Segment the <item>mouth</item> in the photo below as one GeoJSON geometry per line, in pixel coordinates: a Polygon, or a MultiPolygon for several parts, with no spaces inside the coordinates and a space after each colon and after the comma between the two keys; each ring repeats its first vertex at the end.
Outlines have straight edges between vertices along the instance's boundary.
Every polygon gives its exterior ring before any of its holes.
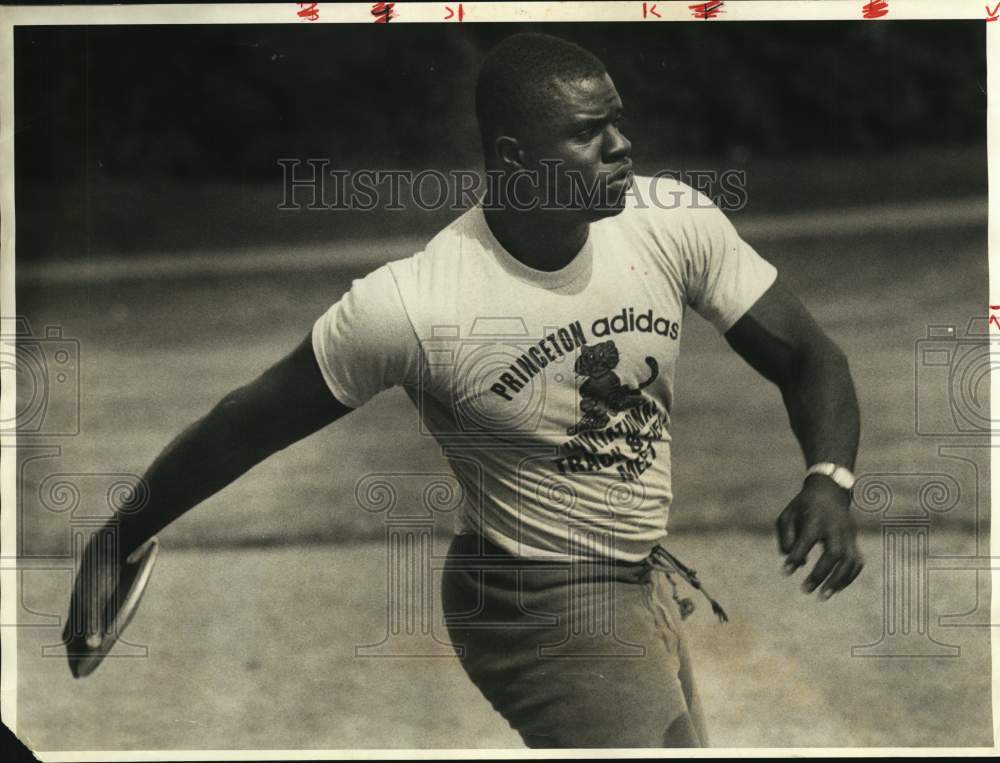
{"type": "Polygon", "coordinates": [[[609,184],[626,182],[630,179],[633,173],[633,164],[630,162],[614,172],[609,176],[608,181],[609,184]]]}

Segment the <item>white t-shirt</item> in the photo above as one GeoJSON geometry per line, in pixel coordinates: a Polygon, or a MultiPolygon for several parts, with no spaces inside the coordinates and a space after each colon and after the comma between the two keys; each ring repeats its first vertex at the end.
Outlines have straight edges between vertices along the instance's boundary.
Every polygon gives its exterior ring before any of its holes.
{"type": "Polygon", "coordinates": [[[469,210],[433,238],[421,253],[386,264],[359,280],[315,324],[312,337],[319,368],[336,399],[356,408],[380,391],[401,384],[420,412],[421,427],[436,438],[464,490],[459,532],[477,531],[515,555],[563,558],[597,554],[638,562],[665,536],[671,499],[670,434],[674,375],[686,306],[690,305],[724,334],[759,298],[775,280],[776,270],[740,238],[731,223],[708,199],[675,180],[637,177],[623,212],[591,225],[587,244],[561,271],[537,271],[519,262],[496,241],[479,206],[469,210]]]}

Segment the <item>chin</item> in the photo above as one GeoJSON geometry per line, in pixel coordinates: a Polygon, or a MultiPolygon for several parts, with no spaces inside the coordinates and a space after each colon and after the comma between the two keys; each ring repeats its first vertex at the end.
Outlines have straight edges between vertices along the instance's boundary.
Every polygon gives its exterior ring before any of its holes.
{"type": "Polygon", "coordinates": [[[625,209],[626,203],[626,194],[622,193],[617,199],[610,200],[608,204],[600,207],[589,208],[586,212],[591,222],[619,215],[625,209]]]}

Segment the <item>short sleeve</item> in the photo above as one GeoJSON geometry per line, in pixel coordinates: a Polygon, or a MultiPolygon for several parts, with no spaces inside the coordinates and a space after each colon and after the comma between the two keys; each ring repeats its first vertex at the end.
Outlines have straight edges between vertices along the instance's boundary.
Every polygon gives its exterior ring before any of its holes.
{"type": "Polygon", "coordinates": [[[395,279],[388,266],[382,266],[361,279],[354,280],[350,289],[315,322],[312,332],[312,345],[321,372],[332,393],[339,401],[352,408],[359,407],[376,394],[394,386],[416,383],[419,365],[419,343],[407,316],[395,279]]]}
{"type": "Polygon", "coordinates": [[[688,303],[723,334],[731,328],[773,284],[777,276],[777,270],[740,237],[727,216],[705,196],[692,190],[689,198],[696,202],[689,206],[685,237],[684,272],[688,303]]]}

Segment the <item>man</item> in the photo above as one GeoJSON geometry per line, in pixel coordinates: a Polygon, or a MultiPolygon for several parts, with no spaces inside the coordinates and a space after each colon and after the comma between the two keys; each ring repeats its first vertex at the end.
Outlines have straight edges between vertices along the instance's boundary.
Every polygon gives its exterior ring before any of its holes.
{"type": "MultiPolygon", "coordinates": [[[[680,622],[692,603],[677,596],[678,583],[700,581],[662,546],[671,499],[669,457],[673,378],[685,308],[691,306],[715,325],[738,354],[779,387],[809,468],[801,491],[778,517],[779,544],[791,575],[818,542],[824,549],[803,587],[826,598],[850,584],[862,567],[848,506],[859,431],[857,403],[845,356],[716,207],[675,180],[633,178],[629,143],[622,131],[622,102],[601,61],[570,42],[544,35],[514,35],[493,49],[480,71],[476,99],[487,169],[493,181],[487,198],[444,229],[418,255],[382,266],[353,284],[294,351],[255,381],[234,391],[168,445],[145,474],[148,504],[120,516],[121,559],[166,525],[268,456],[359,407],[380,390],[402,384],[439,441],[464,491],[463,513],[443,578],[443,599],[450,636],[472,681],[532,747],[696,746],[709,744],[680,622]]],[[[107,628],[101,601],[84,601],[91,629],[107,628]]]]}

